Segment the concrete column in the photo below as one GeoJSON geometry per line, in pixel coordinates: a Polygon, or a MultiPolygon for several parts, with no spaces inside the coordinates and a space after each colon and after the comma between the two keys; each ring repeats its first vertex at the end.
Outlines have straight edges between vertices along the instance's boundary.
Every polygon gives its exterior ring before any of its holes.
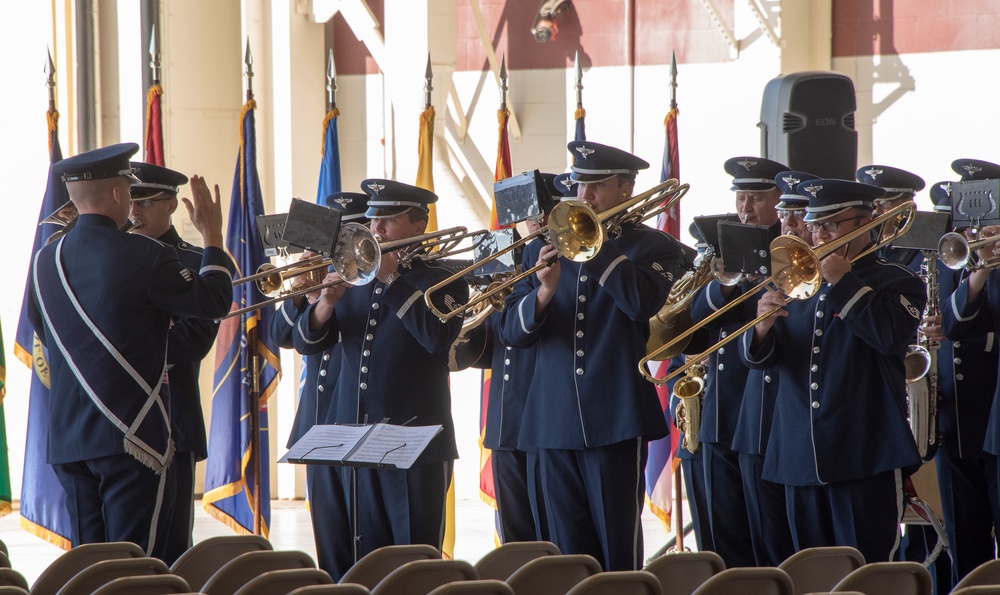
{"type": "Polygon", "coordinates": [[[780,15],[781,73],[787,73],[810,70],[830,70],[832,66],[832,0],[817,0],[809,2],[801,2],[793,0],[781,1],[780,15]]]}

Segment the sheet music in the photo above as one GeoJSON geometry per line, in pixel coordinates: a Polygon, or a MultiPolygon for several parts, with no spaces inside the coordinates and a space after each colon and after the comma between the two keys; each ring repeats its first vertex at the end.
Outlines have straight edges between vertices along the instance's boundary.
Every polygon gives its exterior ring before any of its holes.
{"type": "Polygon", "coordinates": [[[352,464],[356,463],[391,466],[401,469],[406,469],[412,466],[419,455],[429,443],[434,436],[442,430],[442,425],[428,426],[403,426],[384,424],[377,424],[372,432],[358,447],[357,451],[351,455],[347,463],[352,464]]]}
{"type": "Polygon", "coordinates": [[[360,439],[370,430],[371,426],[333,425],[313,425],[287,452],[278,462],[315,463],[342,463],[343,459],[355,446],[360,439]]]}

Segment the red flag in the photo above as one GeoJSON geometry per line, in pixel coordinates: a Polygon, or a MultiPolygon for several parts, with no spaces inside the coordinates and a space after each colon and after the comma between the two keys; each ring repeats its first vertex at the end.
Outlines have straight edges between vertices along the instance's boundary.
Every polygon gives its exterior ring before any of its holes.
{"type": "MultiPolygon", "coordinates": [[[[678,108],[672,107],[664,119],[665,135],[665,141],[661,174],[661,182],[671,178],[679,179],[679,157],[677,124],[678,108]]],[[[680,239],[680,205],[678,201],[671,209],[659,216],[657,228],[677,239],[680,239]]]]}
{"type": "MultiPolygon", "coordinates": [[[[498,141],[494,180],[496,182],[510,177],[512,168],[507,128],[507,124],[511,112],[504,106],[497,111],[498,123],[498,141]]],[[[490,230],[502,229],[498,222],[496,203],[494,197],[491,212],[490,230]]]]}
{"type": "Polygon", "coordinates": [[[163,167],[165,163],[163,145],[162,118],[161,107],[162,86],[158,82],[150,87],[147,96],[146,126],[144,148],[144,156],[145,162],[163,167]]]}

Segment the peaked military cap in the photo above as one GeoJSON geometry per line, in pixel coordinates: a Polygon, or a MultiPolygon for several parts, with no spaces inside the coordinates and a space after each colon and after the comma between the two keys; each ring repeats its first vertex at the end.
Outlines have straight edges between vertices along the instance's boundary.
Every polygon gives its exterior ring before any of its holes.
{"type": "Polygon", "coordinates": [[[976,159],[962,158],[952,162],[951,166],[954,172],[960,174],[962,182],[989,179],[1000,179],[1000,165],[986,161],[976,159]]]}
{"type": "Polygon", "coordinates": [[[885,195],[885,190],[877,186],[853,181],[836,179],[816,179],[802,182],[796,186],[796,192],[809,196],[809,203],[806,209],[807,213],[803,221],[820,221],[833,216],[848,208],[858,207],[870,210],[874,208],[874,200],[885,195]]]}
{"type": "Polygon", "coordinates": [[[437,195],[427,190],[411,185],[388,179],[367,179],[361,183],[362,189],[368,197],[367,203],[368,209],[364,215],[370,219],[392,217],[405,212],[411,208],[421,209],[424,213],[429,212],[429,205],[439,200],[437,195]]]}
{"type": "Polygon", "coordinates": [[[886,196],[899,194],[915,194],[925,187],[925,181],[915,174],[895,167],[879,165],[868,165],[858,169],[856,173],[857,181],[883,188],[886,192],[886,196]]]}
{"type": "Polygon", "coordinates": [[[688,232],[694,239],[697,246],[707,246],[705,239],[700,229],[696,223],[692,222],[689,226],[688,232]]]}
{"type": "Polygon", "coordinates": [[[553,183],[558,193],[552,196],[555,199],[570,198],[576,198],[577,194],[577,184],[572,178],[572,173],[570,172],[555,175],[553,183]]]}
{"type": "Polygon", "coordinates": [[[356,192],[334,192],[324,198],[324,202],[327,207],[335,209],[341,212],[341,222],[346,223],[350,222],[363,223],[367,223],[366,211],[368,207],[368,195],[356,192]]]}
{"type": "Polygon", "coordinates": [[[724,163],[724,170],[733,177],[731,191],[755,191],[770,190],[776,187],[775,178],[780,172],[790,170],[787,166],[769,159],[757,157],[741,156],[731,158],[724,163]]]}
{"type": "Polygon", "coordinates": [[[589,183],[603,181],[619,174],[635,176],[638,171],[649,168],[649,163],[630,153],[614,147],[588,141],[572,141],[566,146],[573,157],[571,180],[578,183],[589,183]]]}
{"type": "Polygon", "coordinates": [[[796,186],[801,182],[817,179],[819,177],[805,172],[797,171],[783,171],[776,175],[774,179],[774,183],[782,192],[777,208],[789,209],[804,208],[809,203],[809,196],[796,192],[796,186]]]}
{"type": "Polygon", "coordinates": [[[943,181],[934,183],[930,187],[929,193],[934,211],[951,213],[952,209],[951,191],[952,181],[943,181]]]}
{"type": "Polygon", "coordinates": [[[148,198],[163,193],[178,194],[180,187],[188,182],[188,177],[180,172],[152,164],[140,162],[131,162],[131,166],[142,181],[133,183],[130,189],[132,201],[148,198]]]}
{"type": "Polygon", "coordinates": [[[138,151],[139,147],[136,143],[120,143],[85,152],[62,160],[52,165],[52,171],[60,175],[64,182],[71,182],[101,179],[124,176],[135,182],[141,181],[135,174],[130,163],[130,157],[138,151]]]}

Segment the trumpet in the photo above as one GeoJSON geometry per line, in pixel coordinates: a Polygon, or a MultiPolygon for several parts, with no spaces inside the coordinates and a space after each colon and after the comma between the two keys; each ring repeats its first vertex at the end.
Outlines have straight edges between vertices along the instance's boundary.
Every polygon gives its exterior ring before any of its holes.
{"type": "Polygon", "coordinates": [[[770,245],[772,272],[769,277],[668,342],[647,354],[638,364],[639,373],[647,380],[659,385],[679,375],[720,347],[747,331],[758,323],[774,314],[778,307],[755,318],[713,345],[681,367],[662,378],[652,375],[648,370],[648,362],[663,359],[661,354],[667,352],[702,328],[770,285],[786,296],[786,303],[793,299],[806,299],[815,294],[823,280],[820,271],[820,260],[842,249],[856,239],[891,222],[896,227],[892,234],[882,238],[851,259],[855,262],[903,236],[913,224],[916,207],[912,201],[907,201],[866,224],[832,241],[813,248],[796,236],[784,235],[774,239],[770,245]]]}
{"type": "Polygon", "coordinates": [[[497,294],[511,291],[512,286],[552,263],[541,263],[492,287],[449,312],[443,312],[433,304],[431,296],[444,287],[458,279],[469,275],[485,263],[523,246],[537,237],[542,237],[557,248],[560,256],[578,262],[589,260],[601,249],[604,237],[601,226],[606,225],[609,234],[619,236],[624,225],[638,223],[657,215],[673,207],[688,192],[689,184],[679,184],[676,179],[669,179],[638,195],[598,214],[587,204],[577,200],[564,200],[557,204],[549,214],[548,225],[524,237],[520,240],[456,273],[428,289],[424,295],[427,307],[444,322],[477,307],[480,302],[493,299],[497,294]]]}
{"type": "MultiPolygon", "coordinates": [[[[56,241],[65,235],[75,227],[79,216],[79,212],[75,204],[70,200],[65,203],[38,223],[38,228],[45,224],[52,224],[62,227],[51,234],[46,240],[46,244],[56,241]]],[[[135,222],[128,220],[118,230],[125,232],[133,232],[142,227],[141,222],[135,222]]]]}
{"type": "Polygon", "coordinates": [[[1000,242],[1000,234],[970,241],[961,234],[954,232],[948,232],[941,237],[938,246],[938,258],[945,266],[953,270],[958,270],[964,268],[971,270],[990,269],[1000,266],[1000,256],[984,260],[978,263],[971,263],[972,254],[983,247],[1000,242]]]}
{"type": "Polygon", "coordinates": [[[275,267],[269,263],[262,264],[256,273],[233,281],[234,286],[254,281],[268,289],[276,287],[277,297],[243,308],[231,311],[224,318],[236,316],[343,283],[353,286],[365,285],[376,278],[380,267],[382,254],[397,251],[401,252],[399,263],[401,267],[409,267],[415,259],[434,260],[448,255],[446,249],[454,249],[461,240],[471,235],[466,228],[460,226],[393,241],[383,242],[365,226],[354,223],[348,223],[341,226],[333,253],[329,256],[319,255],[281,267],[275,267]],[[295,290],[281,290],[286,280],[318,269],[320,282],[325,277],[326,269],[332,266],[341,279],[295,290]],[[441,248],[433,252],[427,252],[435,248],[441,248]]]}

